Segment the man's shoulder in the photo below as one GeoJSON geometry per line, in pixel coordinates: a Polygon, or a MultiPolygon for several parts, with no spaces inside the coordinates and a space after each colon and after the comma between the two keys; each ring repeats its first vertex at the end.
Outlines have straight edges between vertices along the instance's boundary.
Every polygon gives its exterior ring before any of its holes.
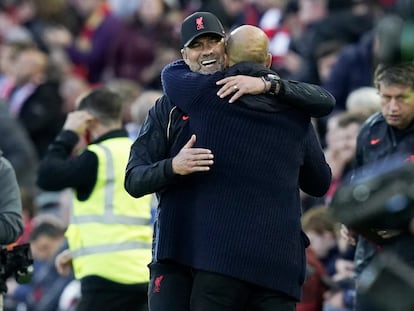
{"type": "Polygon", "coordinates": [[[274,73],[269,69],[264,66],[264,65],[253,62],[240,62],[230,67],[225,70],[225,76],[241,75],[258,76],[262,76],[267,74],[274,73]]]}
{"type": "Polygon", "coordinates": [[[375,129],[386,127],[388,126],[385,119],[380,111],[367,118],[367,119],[363,124],[361,128],[360,132],[369,132],[375,129]]]}
{"type": "Polygon", "coordinates": [[[167,86],[173,86],[176,88],[178,87],[181,92],[188,92],[189,90],[193,91],[192,94],[197,92],[197,90],[204,89],[205,86],[211,87],[212,86],[216,87],[215,82],[220,79],[224,78],[224,73],[220,71],[217,71],[213,73],[207,74],[192,71],[188,65],[182,59],[173,62],[169,64],[164,67],[161,73],[161,79],[165,89],[168,95],[168,89],[172,90],[167,86]]]}
{"type": "Polygon", "coordinates": [[[154,105],[149,111],[149,115],[152,119],[156,119],[160,122],[166,122],[166,120],[170,120],[173,121],[178,118],[181,118],[184,114],[182,110],[178,107],[165,95],[164,95],[159,98],[156,101],[154,105]]]}

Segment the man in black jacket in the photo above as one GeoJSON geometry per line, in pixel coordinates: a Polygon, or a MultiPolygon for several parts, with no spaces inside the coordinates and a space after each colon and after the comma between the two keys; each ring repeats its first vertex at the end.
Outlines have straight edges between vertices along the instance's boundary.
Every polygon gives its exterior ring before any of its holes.
{"type": "MultiPolygon", "coordinates": [[[[155,192],[161,197],[166,188],[180,179],[180,175],[186,175],[195,172],[205,170],[208,165],[208,161],[195,165],[194,159],[199,159],[201,154],[209,156],[208,150],[201,148],[190,148],[187,143],[190,138],[188,130],[188,116],[184,114],[165,97],[162,97],[150,111],[146,121],[139,136],[132,147],[126,174],[125,188],[133,197],[139,197],[145,194],[155,192]]],[[[149,293],[150,298],[149,302],[152,310],[187,310],[192,286],[191,269],[169,262],[153,262],[151,266],[151,277],[149,293]]],[[[275,95],[275,88],[271,88],[276,102],[282,101],[289,105],[296,105],[314,116],[327,115],[332,109],[335,101],[330,94],[317,86],[291,81],[279,80],[280,86],[279,92],[275,95]]],[[[220,35],[220,23],[216,22],[215,27],[205,23],[203,30],[188,37],[183,43],[184,51],[195,38],[213,34],[218,37],[218,50],[206,52],[206,56],[198,62],[199,68],[191,68],[204,73],[212,73],[223,68],[224,44],[222,39],[224,35],[220,35]]],[[[264,81],[260,78],[242,76],[230,77],[219,93],[224,96],[231,93],[234,101],[245,92],[258,94],[268,89],[278,81],[264,81]],[[237,89],[233,87],[237,84],[237,89]]],[[[183,24],[183,28],[198,17],[197,13],[188,18],[183,24]]],[[[208,13],[198,13],[202,15],[205,21],[209,20],[208,13]]]]}
{"type": "MultiPolygon", "coordinates": [[[[387,171],[394,166],[402,165],[406,162],[413,162],[414,148],[414,63],[403,63],[394,65],[379,65],[375,72],[375,83],[381,98],[381,111],[370,117],[361,129],[357,139],[356,154],[356,162],[357,168],[353,177],[355,181],[367,179],[377,175],[381,172],[387,171]]],[[[391,251],[409,266],[414,267],[414,239],[407,227],[397,231],[389,228],[378,228],[370,230],[370,235],[375,235],[370,237],[359,235],[355,255],[355,262],[357,278],[357,301],[356,310],[383,310],[383,306],[372,305],[375,301],[366,302],[363,295],[359,295],[360,283],[363,279],[361,275],[365,271],[369,271],[368,267],[379,254],[379,249],[391,251]]],[[[347,237],[352,239],[355,243],[355,235],[347,237]]]]}

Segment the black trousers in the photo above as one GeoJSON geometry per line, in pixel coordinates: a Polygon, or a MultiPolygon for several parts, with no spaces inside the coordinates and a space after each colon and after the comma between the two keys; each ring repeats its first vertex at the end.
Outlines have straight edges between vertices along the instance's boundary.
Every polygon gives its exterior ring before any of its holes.
{"type": "Polygon", "coordinates": [[[150,311],[190,311],[190,298],[192,289],[193,279],[192,268],[169,262],[160,263],[156,262],[149,265],[150,271],[150,280],[148,290],[148,305],[150,311]]]}
{"type": "Polygon", "coordinates": [[[90,290],[82,291],[80,300],[76,308],[76,311],[142,311],[148,311],[147,296],[147,284],[141,286],[143,287],[135,291],[130,291],[98,290],[90,290]]]}
{"type": "Polygon", "coordinates": [[[227,276],[200,270],[195,270],[187,267],[172,263],[154,263],[150,265],[151,277],[148,294],[150,311],[266,311],[294,311],[296,308],[296,300],[286,294],[265,288],[227,276]]]}

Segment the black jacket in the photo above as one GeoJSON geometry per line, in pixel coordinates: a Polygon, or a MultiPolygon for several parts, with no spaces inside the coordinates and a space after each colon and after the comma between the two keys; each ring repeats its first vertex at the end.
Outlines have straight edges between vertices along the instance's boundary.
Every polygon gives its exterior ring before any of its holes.
{"type": "MultiPolygon", "coordinates": [[[[389,126],[380,112],[368,119],[361,129],[357,140],[356,161],[358,167],[354,174],[353,179],[365,178],[371,176],[377,175],[382,171],[389,170],[390,165],[399,165],[394,161],[404,161],[411,160],[414,155],[414,123],[404,130],[398,130],[389,126]]],[[[407,232],[390,239],[384,240],[383,248],[391,250],[407,263],[414,268],[414,236],[407,232]]],[[[355,257],[356,269],[359,273],[369,264],[378,251],[378,246],[364,238],[360,237],[357,245],[355,257]]]]}

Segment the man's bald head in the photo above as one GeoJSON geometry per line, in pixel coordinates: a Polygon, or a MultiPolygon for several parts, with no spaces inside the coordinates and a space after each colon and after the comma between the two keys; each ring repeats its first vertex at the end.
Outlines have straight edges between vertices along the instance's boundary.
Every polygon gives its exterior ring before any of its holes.
{"type": "Polygon", "coordinates": [[[269,41],[267,35],[260,28],[250,25],[242,25],[231,32],[228,38],[226,50],[228,58],[229,67],[240,62],[246,61],[259,63],[264,65],[269,68],[271,64],[271,55],[268,50],[269,48],[269,41]]]}

